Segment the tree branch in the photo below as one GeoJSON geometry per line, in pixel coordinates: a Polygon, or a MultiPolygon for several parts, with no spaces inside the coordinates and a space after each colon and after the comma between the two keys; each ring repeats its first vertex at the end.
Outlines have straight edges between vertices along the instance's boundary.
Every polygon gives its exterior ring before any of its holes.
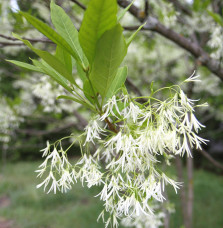
{"type": "Polygon", "coordinates": [[[72,127],[76,127],[77,129],[82,130],[82,127],[78,126],[80,125],[76,123],[67,123],[69,124],[64,124],[63,126],[52,128],[54,129],[46,130],[41,130],[25,129],[17,129],[17,132],[27,134],[27,135],[42,136],[51,134],[60,132],[67,129],[68,128],[72,127]]]}
{"type": "Polygon", "coordinates": [[[192,12],[190,10],[187,6],[182,4],[182,3],[177,0],[167,0],[172,3],[176,9],[180,11],[189,16],[192,16],[192,12]]]}
{"type": "Polygon", "coordinates": [[[1,42],[0,40],[0,47],[13,46],[24,46],[25,44],[24,43],[16,42],[15,43],[9,42],[1,42]]]}
{"type": "Polygon", "coordinates": [[[203,149],[198,151],[208,160],[216,167],[222,170],[223,170],[223,165],[217,161],[208,153],[204,150],[203,149]]]}
{"type": "MultiPolygon", "coordinates": [[[[34,39],[32,38],[27,38],[23,37],[22,39],[24,39],[34,43],[38,42],[47,43],[53,43],[51,40],[43,38],[34,39]]],[[[1,34],[0,33],[0,37],[1,37],[8,40],[14,41],[18,41],[18,39],[13,37],[8,36],[1,34]]],[[[23,43],[16,43],[18,44],[13,43],[9,43],[9,45],[23,45],[23,43]]],[[[5,42],[0,42],[0,43],[4,43],[5,42]]]]}
{"type": "MultiPolygon", "coordinates": [[[[154,17],[150,16],[146,18],[141,17],[142,14],[140,14],[141,10],[133,4],[128,11],[134,16],[141,22],[147,21],[146,22],[148,23],[144,26],[144,30],[154,31],[155,32],[170,40],[184,49],[191,53],[194,57],[198,59],[198,63],[207,67],[208,69],[222,80],[223,80],[223,70],[220,66],[220,62],[210,57],[208,53],[207,53],[197,44],[188,39],[172,30],[166,27],[162,24],[154,17]]],[[[119,5],[123,7],[127,7],[130,3],[129,1],[123,0],[118,0],[119,5]]]]}
{"type": "Polygon", "coordinates": [[[79,2],[80,1],[74,0],[69,0],[72,2],[76,4],[81,8],[84,10],[86,10],[86,6],[79,2]]]}

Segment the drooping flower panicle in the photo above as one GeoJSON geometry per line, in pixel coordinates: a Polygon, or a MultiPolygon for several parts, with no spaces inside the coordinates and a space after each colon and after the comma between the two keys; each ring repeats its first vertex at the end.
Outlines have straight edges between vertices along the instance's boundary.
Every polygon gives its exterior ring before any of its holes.
{"type": "MultiPolygon", "coordinates": [[[[41,177],[48,168],[50,173],[38,187],[44,186],[44,190],[50,184],[48,192],[60,190],[65,192],[70,189],[72,184],[78,179],[89,187],[96,185],[102,185],[102,191],[97,195],[104,203],[104,210],[99,217],[104,218],[105,211],[112,215],[105,221],[106,227],[111,223],[114,227],[118,227],[118,220],[126,218],[126,223],[131,219],[136,220],[141,216],[153,216],[153,205],[152,201],[162,202],[166,199],[163,195],[166,183],[172,185],[176,192],[180,188],[181,184],[172,179],[159,169],[160,158],[164,156],[168,165],[170,159],[176,155],[182,155],[192,156],[192,148],[200,149],[202,143],[206,143],[206,140],[197,135],[198,131],[204,127],[197,119],[194,114],[197,101],[188,98],[179,86],[169,87],[170,93],[170,97],[163,101],[159,100],[155,97],[146,97],[146,102],[140,104],[137,99],[133,99],[128,95],[120,94],[109,99],[103,108],[103,112],[99,115],[93,116],[81,137],[82,157],[73,165],[70,164],[60,142],[53,145],[47,143],[47,147],[42,151],[46,159],[37,171],[41,177]],[[105,120],[110,121],[118,132],[113,132],[109,130],[105,120]],[[95,152],[91,154],[90,149],[92,145],[95,152]]],[[[198,77],[193,75],[184,82],[198,81],[198,77]]]]}

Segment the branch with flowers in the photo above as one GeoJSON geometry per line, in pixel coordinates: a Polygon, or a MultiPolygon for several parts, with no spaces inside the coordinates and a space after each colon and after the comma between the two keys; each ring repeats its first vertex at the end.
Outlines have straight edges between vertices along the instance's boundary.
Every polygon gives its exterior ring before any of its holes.
{"type": "Polygon", "coordinates": [[[24,68],[48,75],[64,88],[66,95],[61,95],[57,99],[66,99],[79,103],[91,111],[92,115],[83,133],[76,137],[70,135],[51,143],[47,142],[46,148],[42,150],[45,160],[36,171],[43,180],[37,187],[42,187],[48,192],[68,192],[78,180],[88,187],[101,185],[102,191],[97,195],[104,203],[104,209],[99,216],[104,221],[106,226],[118,227],[120,219],[124,224],[135,223],[147,224],[151,220],[159,222],[162,217],[159,213],[154,214],[157,203],[162,203],[165,199],[163,194],[166,184],[171,184],[176,192],[182,184],[167,176],[159,165],[162,161],[168,164],[175,155],[184,155],[191,156],[191,148],[201,149],[201,144],[208,141],[198,136],[198,131],[204,127],[195,117],[195,108],[206,105],[200,105],[194,100],[189,99],[181,88],[182,84],[199,81],[198,77],[194,74],[181,84],[154,90],[152,83],[148,89],[149,96],[132,97],[128,92],[125,86],[125,82],[128,74],[127,66],[121,66],[126,55],[130,44],[142,26],[126,40],[123,34],[123,29],[119,21],[129,8],[117,13],[117,3],[112,0],[91,0],[85,13],[83,21],[79,32],[77,31],[68,15],[52,1],[51,6],[51,17],[55,30],[36,18],[24,12],[19,13],[40,32],[57,45],[54,54],[36,48],[28,41],[15,34],[13,35],[25,44],[42,59],[38,60],[32,59],[33,64],[29,64],[12,60],[8,61],[24,68]],[[81,158],[74,163],[69,160],[67,153],[77,141],[81,149],[81,158]],[[75,67],[82,82],[78,83],[72,72],[75,67]],[[66,149],[63,143],[67,138],[73,141],[66,149]],[[165,95],[167,99],[161,99],[161,94],[165,95]]]}

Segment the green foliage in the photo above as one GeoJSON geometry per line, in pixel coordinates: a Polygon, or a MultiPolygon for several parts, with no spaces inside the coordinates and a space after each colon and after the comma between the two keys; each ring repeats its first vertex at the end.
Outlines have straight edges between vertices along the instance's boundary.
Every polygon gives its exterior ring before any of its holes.
{"type": "Polygon", "coordinates": [[[137,34],[142,28],[146,23],[146,22],[138,28],[128,39],[126,42],[127,44],[127,46],[129,46],[137,34]]]}
{"type": "MultiPolygon", "coordinates": [[[[103,105],[105,101],[117,92],[120,87],[124,84],[127,76],[127,66],[118,70],[127,52],[127,48],[135,36],[143,25],[128,39],[126,44],[121,25],[117,23],[117,2],[114,0],[91,0],[85,13],[79,35],[71,20],[61,7],[57,6],[52,0],[51,5],[51,18],[57,32],[47,25],[38,19],[24,12],[20,12],[26,19],[30,23],[39,31],[57,45],[55,56],[48,52],[40,50],[32,46],[30,42],[16,35],[14,36],[24,43],[42,59],[42,61],[33,61],[35,66],[28,65],[24,63],[12,62],[27,69],[42,72],[47,74],[67,90],[74,95],[73,101],[76,101],[89,107],[91,103],[98,106],[99,110],[101,109],[99,104],[103,105]],[[83,88],[80,88],[76,83],[72,74],[73,70],[74,61],[76,61],[76,66],[79,76],[83,82],[83,88]],[[78,89],[84,92],[85,98],[76,90],[78,89]]],[[[129,6],[118,16],[118,21],[123,17],[129,6]]]]}
{"type": "Polygon", "coordinates": [[[223,27],[223,17],[218,14],[211,11],[208,11],[209,14],[215,21],[216,22],[223,27]]]}
{"type": "Polygon", "coordinates": [[[210,5],[211,1],[212,0],[194,0],[193,3],[193,9],[196,11],[201,11],[206,10],[209,5],[210,5]]]}
{"type": "Polygon", "coordinates": [[[124,16],[129,9],[132,5],[134,2],[134,0],[126,7],[126,8],[119,13],[118,13],[117,17],[117,21],[120,21],[124,16]]]}
{"type": "Polygon", "coordinates": [[[67,86],[67,81],[56,71],[45,62],[43,61],[41,62],[36,60],[32,60],[35,66],[36,66],[42,69],[45,73],[46,74],[48,75],[59,84],[64,87],[67,91],[72,92],[72,91],[68,85],[67,86]]]}
{"type": "Polygon", "coordinates": [[[69,73],[70,74],[72,75],[73,64],[72,63],[72,57],[63,49],[59,46],[57,46],[56,51],[56,56],[60,61],[61,62],[63,63],[69,73]]]}
{"type": "Polygon", "coordinates": [[[18,61],[14,60],[7,60],[7,61],[12,63],[18,66],[29,70],[38,72],[43,73],[45,72],[40,69],[40,68],[33,66],[33,65],[18,61]]]}
{"type": "Polygon", "coordinates": [[[81,26],[79,35],[80,43],[88,59],[90,64],[93,62],[96,50],[96,45],[97,41],[104,32],[110,29],[116,25],[117,21],[117,16],[116,18],[117,10],[117,5],[116,0],[91,0],[85,13],[83,21],[81,26]]]}
{"type": "Polygon", "coordinates": [[[124,37],[122,33],[122,28],[118,23],[113,29],[106,31],[98,41],[96,48],[96,53],[94,61],[92,66],[92,70],[90,75],[90,79],[94,87],[99,92],[103,99],[106,97],[108,90],[116,76],[118,68],[122,62],[127,52],[127,48],[124,37]]]}
{"type": "Polygon", "coordinates": [[[17,35],[14,34],[14,36],[20,40],[25,44],[32,50],[47,63],[44,68],[49,66],[56,71],[57,71],[60,76],[60,78],[64,78],[63,80],[65,84],[66,82],[67,87],[69,87],[69,85],[68,81],[76,85],[76,83],[72,76],[67,70],[65,66],[62,62],[60,62],[58,58],[49,53],[50,52],[40,50],[33,47],[29,41],[23,39],[17,35]]]}
{"type": "MultiPolygon", "coordinates": [[[[100,191],[100,187],[90,188],[83,188],[80,183],[75,184],[74,189],[65,194],[58,193],[56,194],[44,194],[41,189],[36,189],[37,180],[34,170],[39,164],[39,162],[21,162],[10,164],[8,162],[2,176],[0,188],[0,196],[8,196],[11,202],[9,206],[0,208],[0,217],[15,221],[15,225],[24,228],[41,228],[39,227],[68,228],[73,227],[75,222],[75,227],[88,228],[103,228],[104,224],[99,220],[98,224],[95,220],[102,209],[102,204],[98,198],[92,197],[100,191]]],[[[222,207],[223,195],[223,182],[222,177],[203,170],[195,170],[194,175],[194,189],[195,193],[194,210],[194,227],[199,228],[223,227],[222,207]]],[[[170,215],[170,227],[176,228],[181,226],[183,222],[179,197],[179,194],[175,194],[172,190],[172,188],[168,188],[169,192],[169,200],[174,203],[176,212],[170,215]]],[[[172,174],[176,171],[170,167],[172,174]]]]}
{"type": "MultiPolygon", "coordinates": [[[[33,25],[36,29],[47,37],[55,43],[63,48],[75,58],[79,64],[81,64],[81,60],[79,57],[78,53],[74,51],[65,39],[56,32],[50,27],[38,19],[24,12],[20,12],[26,19],[29,23],[33,25]]],[[[84,65],[83,67],[85,67],[84,65]]]]}
{"type": "Polygon", "coordinates": [[[61,7],[57,6],[52,0],[51,5],[51,18],[53,23],[55,27],[58,32],[58,34],[62,36],[67,42],[71,47],[75,54],[76,53],[78,57],[78,59],[81,63],[81,64],[85,69],[88,65],[88,61],[86,57],[83,52],[79,42],[78,36],[78,32],[74,26],[71,20],[61,7]]]}
{"type": "Polygon", "coordinates": [[[115,95],[118,90],[124,83],[127,77],[128,71],[128,70],[127,66],[123,66],[125,67],[120,67],[118,70],[116,75],[109,88],[106,96],[108,97],[106,98],[110,98],[114,93],[115,95]]]}

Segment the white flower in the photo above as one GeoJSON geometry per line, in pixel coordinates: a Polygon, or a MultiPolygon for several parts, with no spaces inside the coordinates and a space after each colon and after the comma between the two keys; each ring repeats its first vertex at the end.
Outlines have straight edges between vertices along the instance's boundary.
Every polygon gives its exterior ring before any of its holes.
{"type": "Polygon", "coordinates": [[[49,141],[47,141],[47,145],[46,148],[45,148],[39,151],[43,152],[42,157],[44,157],[48,155],[50,151],[50,146],[49,141]]]}
{"type": "Polygon", "coordinates": [[[50,188],[47,193],[47,194],[51,191],[53,190],[55,195],[57,189],[59,189],[59,186],[54,176],[52,171],[51,170],[47,178],[41,183],[36,186],[38,188],[39,188],[44,185],[44,192],[46,188],[52,179],[52,183],[50,188]]]}
{"type": "Polygon", "coordinates": [[[139,117],[138,117],[142,112],[140,108],[132,102],[130,102],[129,106],[128,111],[124,116],[125,119],[127,119],[131,117],[134,123],[136,123],[136,121],[137,121],[139,117]]]}
{"type": "Polygon", "coordinates": [[[200,82],[201,80],[197,78],[201,77],[199,75],[195,76],[196,71],[194,71],[192,75],[183,82],[200,82]]]}
{"type": "Polygon", "coordinates": [[[85,129],[86,133],[86,138],[84,146],[87,142],[93,142],[91,143],[95,144],[94,141],[96,139],[101,139],[101,136],[99,135],[104,134],[102,133],[106,131],[104,130],[99,126],[97,121],[96,119],[92,119],[89,123],[85,129]]]}
{"type": "Polygon", "coordinates": [[[61,192],[68,192],[66,191],[71,189],[71,184],[75,183],[74,182],[72,177],[69,171],[64,169],[62,172],[62,176],[61,177],[58,181],[59,185],[61,189],[61,192]]]}
{"type": "MultiPolygon", "coordinates": [[[[171,93],[170,97],[163,101],[157,99],[148,97],[148,102],[142,105],[135,103],[126,95],[121,95],[120,99],[113,96],[103,107],[104,112],[100,118],[98,114],[92,118],[81,137],[85,135],[85,141],[81,148],[82,156],[73,167],[69,162],[66,154],[67,150],[63,151],[61,141],[55,143],[52,153],[48,142],[47,147],[42,151],[46,159],[39,167],[38,176],[42,176],[49,168],[50,174],[38,187],[44,186],[44,190],[52,180],[51,186],[48,192],[58,190],[65,192],[70,189],[74,183],[78,179],[89,188],[95,185],[103,185],[101,192],[97,195],[104,203],[105,208],[99,216],[104,220],[104,212],[107,211],[110,215],[105,223],[106,228],[110,223],[113,227],[118,227],[118,219],[126,218],[123,220],[130,226],[131,224],[137,227],[149,227],[154,228],[162,225],[161,218],[163,218],[161,212],[157,217],[153,214],[154,208],[151,202],[162,202],[166,199],[163,194],[166,183],[172,185],[176,192],[180,188],[181,183],[174,181],[156,167],[160,157],[164,157],[164,161],[169,165],[169,159],[178,154],[182,155],[186,152],[188,156],[192,156],[191,150],[195,147],[201,149],[201,144],[207,141],[197,135],[198,131],[204,127],[197,119],[194,114],[194,110],[196,101],[189,99],[186,95],[177,85],[173,90],[170,86],[171,93]],[[104,121],[108,117],[112,124],[117,125],[118,133],[107,131],[100,126],[100,121],[104,121]],[[98,146],[93,154],[87,142],[88,143],[92,143],[98,146]],[[122,101],[122,108],[119,109],[119,105],[122,101]],[[100,164],[104,165],[103,169],[100,164]],[[55,177],[59,177],[57,181],[55,177]]],[[[194,81],[198,81],[198,77],[193,75],[185,82],[194,81]]]]}
{"type": "Polygon", "coordinates": [[[100,120],[103,121],[107,118],[108,118],[110,114],[116,117],[117,118],[119,118],[115,115],[114,111],[115,111],[120,115],[121,115],[117,104],[117,101],[115,96],[114,96],[108,100],[107,104],[104,105],[103,109],[106,110],[104,114],[101,116],[100,120]]]}

